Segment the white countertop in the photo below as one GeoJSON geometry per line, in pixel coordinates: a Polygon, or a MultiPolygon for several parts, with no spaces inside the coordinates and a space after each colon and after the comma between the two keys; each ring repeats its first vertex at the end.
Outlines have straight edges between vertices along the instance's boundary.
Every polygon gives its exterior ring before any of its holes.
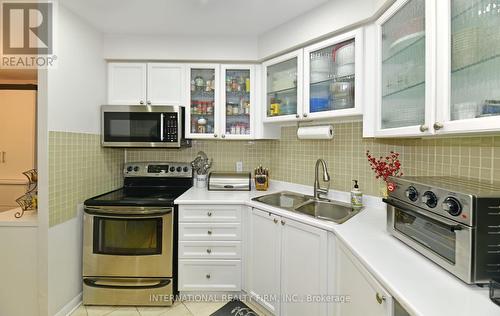
{"type": "MultiPolygon", "coordinates": [[[[254,197],[278,191],[285,190],[308,194],[312,194],[312,187],[276,181],[272,181],[269,191],[223,192],[192,188],[175,200],[175,204],[241,204],[261,209],[333,232],[359,259],[365,266],[408,312],[413,315],[432,316],[468,316],[475,315],[479,316],[500,315],[500,307],[491,302],[488,295],[488,287],[482,288],[475,286],[468,285],[390,235],[386,230],[386,211],[384,205],[379,198],[364,196],[365,209],[343,224],[337,224],[296,213],[273,207],[251,200],[254,197]]],[[[329,198],[346,202],[350,199],[348,193],[331,191],[329,198]]]]}
{"type": "Polygon", "coordinates": [[[22,212],[21,208],[13,208],[15,209],[0,212],[0,227],[11,226],[38,227],[37,212],[35,211],[26,211],[21,218],[15,218],[15,214],[18,212],[22,212]]]}

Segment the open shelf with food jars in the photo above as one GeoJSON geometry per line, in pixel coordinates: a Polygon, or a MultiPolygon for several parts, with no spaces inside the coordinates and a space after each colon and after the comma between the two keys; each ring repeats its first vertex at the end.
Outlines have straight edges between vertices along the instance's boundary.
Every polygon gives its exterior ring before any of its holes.
{"type": "Polygon", "coordinates": [[[272,122],[293,121],[301,118],[303,95],[303,50],[302,49],[274,58],[263,63],[264,95],[265,112],[263,118],[264,122],[272,122]]]}
{"type": "Polygon", "coordinates": [[[222,103],[226,109],[222,113],[221,137],[228,139],[252,139],[254,128],[254,118],[255,90],[255,71],[253,65],[221,65],[221,72],[225,89],[222,93],[222,103]]]}
{"type": "Polygon", "coordinates": [[[219,74],[220,66],[217,64],[196,64],[187,66],[188,75],[187,77],[189,81],[187,85],[189,88],[189,107],[186,111],[186,120],[187,124],[186,133],[187,138],[199,139],[202,138],[217,138],[220,127],[220,106],[218,106],[219,94],[219,74]]]}
{"type": "Polygon", "coordinates": [[[438,58],[437,69],[438,76],[437,87],[438,104],[444,105],[437,110],[434,127],[437,134],[448,134],[470,132],[491,132],[500,131],[500,31],[500,3],[483,0],[447,0],[438,2],[437,21],[448,21],[438,34],[437,43],[438,58]]]}
{"type": "Polygon", "coordinates": [[[357,29],[304,48],[304,109],[301,117],[312,119],[319,118],[329,118],[362,115],[361,106],[362,102],[363,36],[363,29],[357,29]]]}

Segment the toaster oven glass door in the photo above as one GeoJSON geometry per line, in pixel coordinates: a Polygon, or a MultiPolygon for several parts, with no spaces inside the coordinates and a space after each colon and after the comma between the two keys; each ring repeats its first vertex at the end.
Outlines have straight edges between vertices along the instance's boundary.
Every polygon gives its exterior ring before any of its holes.
{"type": "Polygon", "coordinates": [[[155,112],[151,113],[147,112],[105,112],[103,118],[104,122],[104,141],[109,142],[158,142],[162,141],[163,133],[163,114],[155,112]]]}
{"type": "Polygon", "coordinates": [[[456,250],[457,238],[455,230],[456,226],[450,226],[446,224],[412,211],[396,208],[394,216],[394,229],[420,244],[451,263],[455,265],[456,259],[456,250]]]}

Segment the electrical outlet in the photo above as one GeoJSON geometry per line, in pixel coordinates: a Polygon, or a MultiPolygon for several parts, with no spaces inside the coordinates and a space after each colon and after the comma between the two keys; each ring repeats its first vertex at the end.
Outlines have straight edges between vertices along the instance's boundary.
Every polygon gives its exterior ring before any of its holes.
{"type": "Polygon", "coordinates": [[[242,172],[243,170],[243,162],[239,161],[237,162],[236,163],[236,172],[242,172]]]}

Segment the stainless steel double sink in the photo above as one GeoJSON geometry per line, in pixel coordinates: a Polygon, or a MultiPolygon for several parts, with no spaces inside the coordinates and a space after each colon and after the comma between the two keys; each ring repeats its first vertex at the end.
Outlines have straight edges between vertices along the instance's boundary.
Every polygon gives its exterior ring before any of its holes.
{"type": "Polygon", "coordinates": [[[304,214],[320,219],[331,221],[339,224],[343,223],[358,213],[362,209],[352,209],[351,205],[346,203],[325,199],[316,199],[312,196],[305,195],[288,191],[282,191],[280,192],[274,193],[253,198],[252,200],[256,201],[275,207],[281,208],[287,210],[304,214]]]}

